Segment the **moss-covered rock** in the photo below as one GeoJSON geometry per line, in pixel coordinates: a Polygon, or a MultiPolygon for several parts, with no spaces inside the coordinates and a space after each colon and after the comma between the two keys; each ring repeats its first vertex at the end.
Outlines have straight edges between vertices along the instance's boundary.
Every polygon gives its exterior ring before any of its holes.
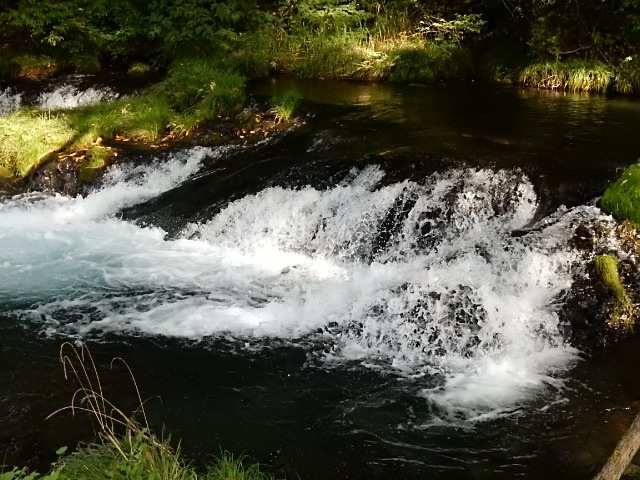
{"type": "Polygon", "coordinates": [[[573,343],[585,349],[598,348],[620,341],[636,331],[635,325],[640,319],[640,309],[637,304],[640,297],[640,232],[631,222],[619,222],[614,219],[604,217],[594,221],[578,225],[571,243],[583,259],[584,269],[576,269],[573,285],[563,296],[563,306],[560,313],[566,333],[573,343]]]}
{"type": "Polygon", "coordinates": [[[627,220],[634,223],[636,226],[640,226],[640,162],[627,168],[618,179],[607,188],[600,202],[601,209],[607,213],[609,213],[619,220],[627,220]]]}
{"type": "Polygon", "coordinates": [[[593,262],[593,270],[594,276],[600,287],[608,293],[611,298],[607,303],[606,307],[608,311],[610,324],[613,328],[632,331],[635,319],[635,308],[619,275],[619,267],[620,263],[618,259],[610,255],[600,255],[595,258],[593,262]]]}

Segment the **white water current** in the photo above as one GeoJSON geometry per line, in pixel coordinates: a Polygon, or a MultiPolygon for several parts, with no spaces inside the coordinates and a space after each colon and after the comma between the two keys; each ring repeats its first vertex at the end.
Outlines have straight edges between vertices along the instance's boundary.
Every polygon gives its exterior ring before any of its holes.
{"type": "Polygon", "coordinates": [[[0,115],[2,115],[18,109],[22,102],[22,94],[9,87],[4,88],[0,89],[0,115]]]}
{"type": "Polygon", "coordinates": [[[43,87],[39,94],[32,98],[15,88],[9,87],[0,90],[0,115],[9,113],[25,105],[45,109],[68,109],[117,99],[120,95],[111,88],[105,86],[99,87],[85,87],[81,85],[84,75],[69,75],[63,81],[48,87],[43,87]]]}
{"type": "Polygon", "coordinates": [[[512,231],[529,225],[538,204],[532,185],[520,171],[459,169],[433,175],[420,182],[383,183],[384,174],[377,166],[352,171],[342,183],[328,189],[272,187],[232,202],[205,224],[190,224],[179,238],[169,240],[160,228],[139,226],[118,218],[119,211],[172,189],[198,171],[204,158],[218,155],[210,149],[196,148],[154,165],[113,168],[101,189],[83,197],[27,195],[0,203],[0,300],[4,313],[27,322],[41,322],[46,333],[93,339],[106,333],[155,335],[199,339],[214,336],[233,336],[253,345],[265,339],[318,345],[324,366],[348,365],[387,371],[423,386],[419,392],[445,416],[475,420],[513,410],[532,397],[561,389],[560,372],[575,362],[578,352],[563,339],[556,310],[559,296],[570,286],[577,256],[567,245],[577,222],[600,215],[596,208],[584,207],[560,213],[525,236],[511,236],[512,231]]]}

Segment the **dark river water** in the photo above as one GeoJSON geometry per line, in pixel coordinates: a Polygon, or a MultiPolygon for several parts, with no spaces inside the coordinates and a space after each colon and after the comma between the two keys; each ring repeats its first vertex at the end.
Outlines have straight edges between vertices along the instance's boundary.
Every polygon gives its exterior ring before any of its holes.
{"type": "Polygon", "coordinates": [[[106,395],[127,411],[136,408],[135,391],[123,367],[109,368],[112,357],[123,357],[136,376],[153,428],[168,431],[192,460],[203,465],[222,448],[248,456],[279,476],[307,479],[397,479],[592,478],[640,408],[639,339],[592,349],[571,339],[571,319],[561,312],[574,279],[586,274],[584,260],[570,242],[577,224],[610,220],[595,205],[598,197],[621,169],[640,158],[640,100],[475,85],[414,87],[295,80],[278,76],[249,87],[259,99],[294,89],[303,96],[301,125],[254,146],[191,148],[115,167],[93,193],[75,199],[34,193],[2,200],[0,207],[0,446],[7,464],[48,465],[58,447],[94,439],[89,419],[64,413],[45,421],[47,414],[68,404],[75,386],[64,381],[57,351],[65,340],[88,346],[99,366],[106,395]]]}

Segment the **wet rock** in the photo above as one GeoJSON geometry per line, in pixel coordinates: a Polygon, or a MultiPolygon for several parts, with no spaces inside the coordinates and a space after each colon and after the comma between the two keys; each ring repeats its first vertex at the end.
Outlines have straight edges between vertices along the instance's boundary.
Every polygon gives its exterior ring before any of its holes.
{"type": "Polygon", "coordinates": [[[78,178],[79,163],[75,159],[69,158],[53,164],[49,164],[36,171],[29,184],[28,189],[34,191],[53,191],[69,195],[74,195],[78,193],[80,189],[78,178]]]}
{"type": "Polygon", "coordinates": [[[574,244],[578,249],[585,250],[592,250],[594,247],[594,242],[593,233],[591,229],[584,225],[580,225],[575,229],[574,235],[572,239],[574,244]]]}
{"type": "Polygon", "coordinates": [[[598,222],[592,225],[579,224],[574,233],[571,244],[582,253],[585,268],[576,274],[573,286],[566,294],[566,300],[561,310],[561,316],[573,342],[583,347],[600,347],[623,339],[634,332],[634,327],[640,320],[638,305],[640,298],[640,271],[638,261],[640,257],[640,236],[636,228],[627,222],[621,223],[598,222]],[[615,275],[623,290],[613,288],[603,277],[602,271],[597,266],[606,256],[616,268],[615,275]]]}
{"type": "Polygon", "coordinates": [[[64,186],[64,183],[59,173],[56,169],[48,168],[42,169],[35,172],[29,186],[29,190],[40,191],[61,191],[64,186]]]}

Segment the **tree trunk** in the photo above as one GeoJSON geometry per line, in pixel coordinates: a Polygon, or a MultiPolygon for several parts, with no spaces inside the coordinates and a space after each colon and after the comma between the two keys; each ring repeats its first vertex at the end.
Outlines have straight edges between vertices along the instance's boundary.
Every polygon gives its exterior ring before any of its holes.
{"type": "Polygon", "coordinates": [[[593,480],[619,480],[622,475],[640,446],[640,414],[638,414],[634,420],[626,434],[622,438],[600,472],[593,480]]]}

